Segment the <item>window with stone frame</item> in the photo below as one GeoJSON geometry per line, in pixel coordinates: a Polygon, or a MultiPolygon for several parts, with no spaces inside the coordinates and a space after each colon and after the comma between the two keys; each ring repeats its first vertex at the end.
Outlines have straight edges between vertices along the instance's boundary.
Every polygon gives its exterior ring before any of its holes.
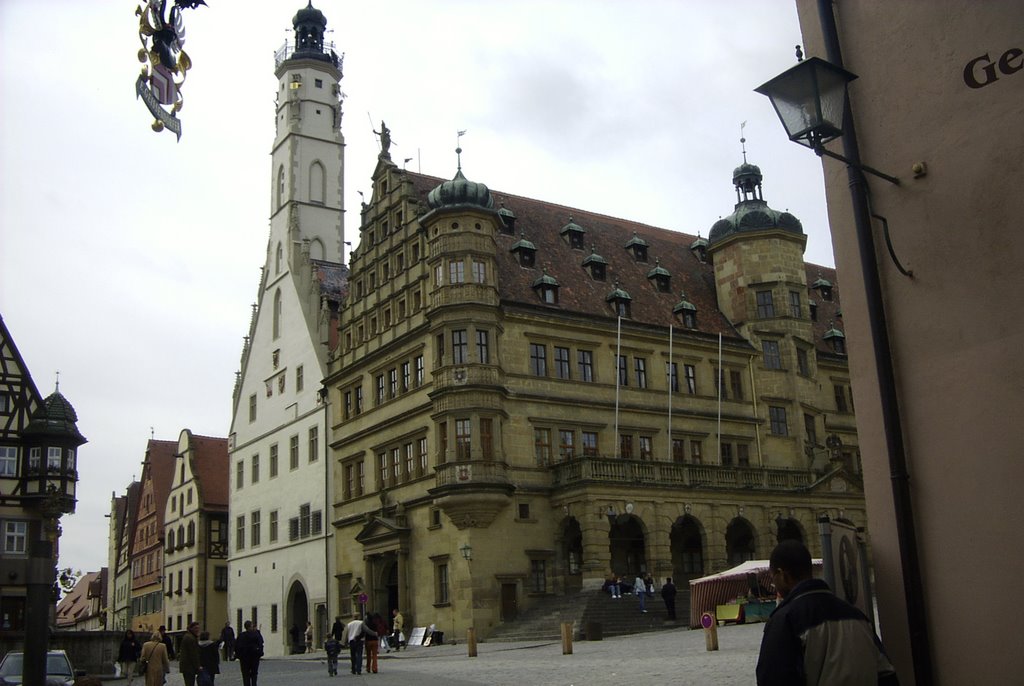
{"type": "Polygon", "coordinates": [[[547,376],[546,347],[544,344],[529,343],[530,359],[530,372],[535,376],[547,376]]]}
{"type": "Polygon", "coordinates": [[[597,432],[589,431],[581,431],[581,441],[582,453],[584,457],[598,457],[598,439],[599,437],[597,432]]]}
{"type": "Polygon", "coordinates": [[[530,564],[530,578],[529,576],[530,590],[533,593],[547,593],[547,562],[543,559],[531,559],[530,564]]]}
{"type": "Polygon", "coordinates": [[[489,331],[484,329],[476,329],[477,361],[481,364],[489,364],[489,331]]]}
{"type": "Polygon", "coordinates": [[[686,390],[687,394],[697,394],[697,389],[695,366],[691,364],[684,364],[684,375],[686,390]]]}
{"type": "Polygon", "coordinates": [[[637,388],[643,389],[647,388],[646,363],[646,358],[634,357],[634,363],[637,388]]]}
{"type": "Polygon", "coordinates": [[[554,346],[554,358],[555,374],[558,379],[571,379],[570,366],[570,349],[566,347],[554,346]]]}
{"type": "Polygon", "coordinates": [[[641,435],[639,438],[639,456],[641,460],[653,460],[653,437],[641,435]]]}
{"type": "Polygon", "coordinates": [[[577,356],[578,376],[579,380],[590,383],[594,381],[593,366],[593,352],[590,350],[582,350],[577,350],[577,356]]]}
{"type": "Polygon", "coordinates": [[[630,434],[620,434],[620,441],[619,439],[620,447],[619,456],[623,459],[633,459],[633,436],[630,434]]]}
{"type": "Polygon", "coordinates": [[[451,332],[452,352],[453,364],[464,364],[468,363],[468,337],[466,329],[458,329],[451,332]]]}
{"type": "Polygon", "coordinates": [[[493,434],[493,418],[484,417],[479,419],[480,431],[480,448],[483,459],[493,459],[494,455],[493,434]]]}
{"type": "Polygon", "coordinates": [[[775,406],[769,406],[770,431],[772,435],[779,436],[788,436],[788,427],[785,407],[775,406]]]}
{"type": "Polygon", "coordinates": [[[534,434],[535,456],[536,461],[539,466],[546,466],[551,464],[551,430],[547,428],[534,428],[534,434]]]}
{"type": "Polygon", "coordinates": [[[779,342],[775,340],[762,340],[763,361],[765,368],[769,369],[778,370],[782,369],[782,365],[779,342]]]}
{"type": "Polygon", "coordinates": [[[757,291],[755,296],[756,298],[757,317],[760,319],[771,318],[775,316],[772,291],[768,290],[757,291]]]}
{"type": "Polygon", "coordinates": [[[685,443],[685,439],[674,438],[671,440],[672,458],[673,462],[680,463],[686,463],[685,443]]]}
{"type": "Polygon", "coordinates": [[[462,461],[471,459],[471,418],[460,418],[455,420],[455,437],[456,459],[462,461]]]}
{"type": "Polygon", "coordinates": [[[269,448],[269,478],[275,478],[278,474],[279,451],[278,444],[274,443],[269,448]]]}
{"type": "Polygon", "coordinates": [[[560,461],[567,461],[572,460],[575,456],[575,431],[571,429],[558,429],[559,443],[559,457],[560,461]]]}
{"type": "Polygon", "coordinates": [[[448,565],[449,559],[447,555],[446,556],[431,559],[434,565],[434,580],[435,600],[434,605],[446,605],[450,603],[449,586],[449,569],[448,565]]]}

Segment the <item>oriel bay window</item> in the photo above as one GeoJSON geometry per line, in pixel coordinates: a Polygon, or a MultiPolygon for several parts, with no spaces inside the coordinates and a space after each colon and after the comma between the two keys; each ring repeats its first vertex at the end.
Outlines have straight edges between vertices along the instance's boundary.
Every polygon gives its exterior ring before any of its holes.
{"type": "Polygon", "coordinates": [[[486,330],[478,330],[476,332],[477,357],[480,364],[489,364],[489,332],[486,330]]]}
{"type": "Polygon", "coordinates": [[[453,330],[451,334],[452,346],[452,356],[454,364],[464,364],[468,363],[468,344],[467,331],[463,329],[458,330],[453,330]]]}

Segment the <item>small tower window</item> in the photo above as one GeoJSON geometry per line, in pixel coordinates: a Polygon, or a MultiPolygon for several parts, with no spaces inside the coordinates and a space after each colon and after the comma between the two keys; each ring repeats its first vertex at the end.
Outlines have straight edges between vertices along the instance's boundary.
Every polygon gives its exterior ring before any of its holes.
{"type": "Polygon", "coordinates": [[[829,280],[819,277],[812,286],[812,289],[817,290],[824,301],[829,302],[833,300],[833,285],[829,280]]]}
{"type": "Polygon", "coordinates": [[[536,250],[536,246],[525,238],[525,234],[521,234],[521,238],[509,249],[516,257],[522,267],[533,267],[535,263],[536,250]]]}
{"type": "Polygon", "coordinates": [[[570,216],[569,221],[559,232],[561,236],[566,238],[571,248],[580,250],[584,249],[584,241],[586,230],[582,227],[574,222],[573,217],[570,216]]]}
{"type": "Polygon", "coordinates": [[[559,285],[556,279],[548,275],[545,271],[541,277],[534,281],[532,287],[544,303],[553,305],[558,304],[558,293],[559,285]]]}
{"type": "Polygon", "coordinates": [[[692,242],[690,246],[690,250],[699,261],[703,263],[707,262],[707,253],[708,241],[700,236],[699,232],[697,239],[692,242]]]}
{"type": "Polygon", "coordinates": [[[608,302],[617,316],[627,318],[631,316],[630,311],[631,297],[625,290],[620,288],[618,282],[616,281],[614,290],[606,297],[606,302],[608,302]]]}
{"type": "Polygon", "coordinates": [[[828,329],[822,337],[828,345],[829,344],[833,351],[838,354],[846,355],[845,340],[845,334],[841,331],[835,328],[834,323],[830,320],[828,329]]]}
{"type": "Polygon", "coordinates": [[[506,208],[503,203],[502,203],[498,212],[501,222],[499,226],[500,233],[507,235],[514,235],[516,217],[513,211],[506,208]]]}
{"type": "Polygon", "coordinates": [[[660,266],[660,259],[656,263],[656,267],[648,272],[647,277],[654,285],[657,291],[666,293],[670,291],[670,282],[671,276],[669,272],[660,266]]]}
{"type": "Polygon", "coordinates": [[[648,245],[646,241],[638,237],[637,233],[634,231],[631,239],[626,243],[624,247],[633,254],[634,259],[638,262],[646,263],[648,260],[648,245]]]}
{"type": "Polygon", "coordinates": [[[582,261],[582,266],[590,272],[592,279],[599,281],[605,281],[606,277],[607,263],[600,255],[596,253],[596,247],[592,246],[592,253],[582,261]]]}
{"type": "Polygon", "coordinates": [[[808,302],[810,318],[813,321],[817,321],[818,304],[815,300],[811,299],[808,302]]]}
{"type": "Polygon", "coordinates": [[[697,329],[697,307],[686,299],[685,292],[680,292],[680,301],[673,307],[673,312],[682,325],[686,328],[693,329],[697,329]]]}

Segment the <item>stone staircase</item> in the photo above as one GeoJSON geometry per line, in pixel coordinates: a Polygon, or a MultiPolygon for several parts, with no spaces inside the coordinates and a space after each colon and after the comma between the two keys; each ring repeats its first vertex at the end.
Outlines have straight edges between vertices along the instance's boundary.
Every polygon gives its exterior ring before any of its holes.
{"type": "Polygon", "coordinates": [[[661,630],[668,627],[686,626],[688,619],[688,594],[680,593],[677,597],[677,622],[669,622],[663,600],[658,593],[646,599],[647,613],[640,613],[637,598],[630,594],[614,600],[605,592],[598,590],[589,590],[563,596],[552,596],[519,615],[516,620],[500,624],[486,640],[490,642],[534,641],[559,641],[561,637],[561,623],[572,622],[574,639],[583,640],[599,625],[600,636],[614,636],[661,630]]]}

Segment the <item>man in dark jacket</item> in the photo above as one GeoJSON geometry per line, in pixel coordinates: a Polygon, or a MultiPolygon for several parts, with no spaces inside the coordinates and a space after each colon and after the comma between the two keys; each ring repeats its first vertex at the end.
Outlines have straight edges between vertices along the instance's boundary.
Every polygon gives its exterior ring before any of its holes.
{"type": "Polygon", "coordinates": [[[235,632],[231,625],[230,621],[227,621],[220,633],[220,642],[222,643],[224,650],[224,656],[225,660],[231,661],[235,659],[234,650],[236,637],[235,632]]]}
{"type": "Polygon", "coordinates": [[[756,672],[758,686],[773,686],[849,684],[898,685],[897,676],[867,618],[856,608],[834,595],[824,581],[812,578],[812,563],[809,551],[800,541],[787,540],[779,543],[771,554],[770,567],[773,582],[781,601],[770,617],[765,627],[756,672]]]}
{"type": "Polygon", "coordinates": [[[187,629],[181,640],[179,647],[179,670],[183,677],[185,686],[195,686],[196,678],[200,668],[198,638],[200,626],[198,622],[194,621],[188,624],[187,629]]]}
{"type": "Polygon", "coordinates": [[[243,626],[244,630],[239,636],[235,645],[235,654],[240,664],[243,686],[257,686],[259,663],[263,653],[263,639],[258,629],[254,628],[252,622],[247,620],[243,626]]]}
{"type": "Polygon", "coordinates": [[[662,587],[661,592],[667,611],[668,619],[672,620],[676,620],[676,614],[675,603],[677,592],[676,586],[674,584],[671,577],[667,577],[665,582],[662,587]]]}

